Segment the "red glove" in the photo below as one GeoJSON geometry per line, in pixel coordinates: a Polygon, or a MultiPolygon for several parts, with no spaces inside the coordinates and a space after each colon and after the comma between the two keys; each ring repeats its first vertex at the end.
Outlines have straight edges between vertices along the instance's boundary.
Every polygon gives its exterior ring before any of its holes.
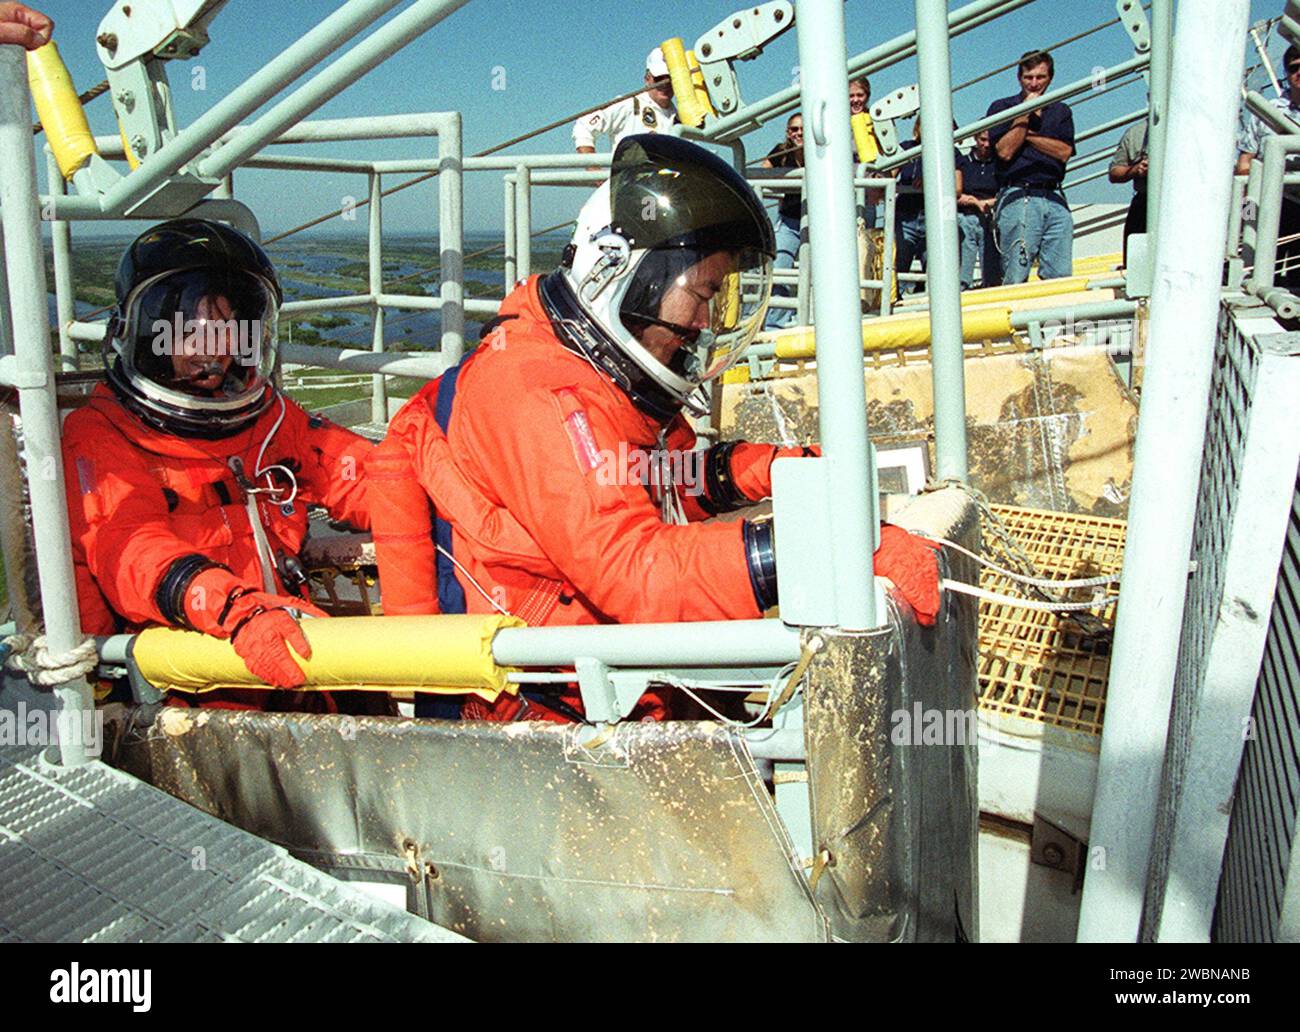
{"type": "Polygon", "coordinates": [[[776,458],[787,457],[818,457],[822,454],[819,445],[799,446],[780,446],[739,442],[734,447],[730,463],[732,479],[737,489],[753,502],[770,497],[772,492],[771,465],[776,458]]]}
{"type": "Polygon", "coordinates": [[[880,529],[880,544],[873,557],[874,572],[891,580],[914,611],[918,622],[924,626],[934,626],[940,607],[939,571],[937,557],[938,545],[895,525],[883,524],[880,529]]]}
{"type": "MultiPolygon", "coordinates": [[[[259,605],[233,630],[231,644],[251,673],[266,683],[284,689],[300,687],[305,681],[305,676],[290,651],[290,646],[304,659],[311,658],[311,648],[297,620],[284,608],[263,608],[259,605]]],[[[262,600],[275,600],[281,597],[258,594],[262,600]]],[[[309,604],[300,604],[304,611],[317,610],[309,604]]]]}
{"type": "Polygon", "coordinates": [[[185,614],[194,628],[218,638],[228,639],[251,673],[267,684],[280,688],[295,688],[305,683],[304,674],[290,651],[290,646],[304,659],[310,659],[311,648],[296,619],[287,611],[291,608],[311,617],[325,618],[329,615],[303,599],[249,589],[225,568],[211,567],[196,575],[185,590],[185,614]]]}

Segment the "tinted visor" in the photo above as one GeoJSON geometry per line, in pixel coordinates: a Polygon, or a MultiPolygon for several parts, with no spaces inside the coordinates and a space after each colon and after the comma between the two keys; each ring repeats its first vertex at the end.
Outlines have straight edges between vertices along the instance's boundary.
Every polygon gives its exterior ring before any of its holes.
{"type": "Polygon", "coordinates": [[[772,228],[759,199],[743,176],[711,152],[663,133],[628,136],[617,146],[611,167],[610,194],[612,228],[626,238],[634,250],[646,250],[620,306],[620,317],[627,329],[641,339],[649,326],[658,325],[674,333],[681,345],[668,364],[671,371],[696,385],[716,376],[737,360],[762,326],[771,290],[771,271],[775,250],[772,228]]]}
{"type": "Polygon", "coordinates": [[[161,387],[199,398],[235,398],[262,388],[274,365],[278,304],[272,287],[260,277],[246,273],[219,274],[205,268],[165,274],[140,285],[127,300],[124,313],[123,360],[129,371],[149,379],[161,387]]]}
{"type": "Polygon", "coordinates": [[[694,247],[699,254],[722,248],[738,251],[753,250],[775,257],[774,237],[768,218],[752,188],[736,170],[709,151],[666,134],[645,134],[626,137],[617,147],[611,164],[610,193],[612,228],[626,238],[634,249],[653,249],[665,246],[694,247]]]}

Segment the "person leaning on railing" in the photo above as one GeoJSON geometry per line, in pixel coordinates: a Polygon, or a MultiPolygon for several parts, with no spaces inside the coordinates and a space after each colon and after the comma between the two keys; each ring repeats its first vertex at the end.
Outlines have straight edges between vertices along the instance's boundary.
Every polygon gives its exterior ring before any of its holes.
{"type": "MultiPolygon", "coordinates": [[[[1300,288],[1300,190],[1288,185],[1284,190],[1279,228],[1275,284],[1294,292],[1300,288]]],[[[1253,160],[1261,154],[1263,138],[1275,133],[1275,129],[1242,106],[1240,115],[1237,144],[1239,155],[1236,167],[1236,174],[1247,174],[1253,160]]],[[[1287,119],[1300,124],[1300,48],[1293,44],[1286,49],[1283,57],[1287,86],[1282,96],[1269,99],[1269,103],[1287,119]]],[[[1300,164],[1300,157],[1288,156],[1287,171],[1294,171],[1300,164]]]]}
{"type": "Polygon", "coordinates": [[[1147,184],[1149,167],[1148,146],[1148,121],[1144,119],[1127,129],[1120,141],[1108,169],[1108,180],[1113,183],[1132,182],[1134,194],[1125,219],[1123,235],[1123,259],[1126,266],[1129,237],[1134,233],[1145,233],[1147,214],[1147,184]]]}

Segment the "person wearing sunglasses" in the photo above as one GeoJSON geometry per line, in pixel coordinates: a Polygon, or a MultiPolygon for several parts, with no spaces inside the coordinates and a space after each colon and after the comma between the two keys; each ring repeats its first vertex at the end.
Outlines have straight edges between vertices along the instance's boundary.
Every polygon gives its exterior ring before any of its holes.
{"type": "MultiPolygon", "coordinates": [[[[1275,284],[1291,291],[1300,290],[1300,238],[1300,199],[1300,188],[1289,185],[1284,187],[1282,211],[1278,229],[1279,242],[1277,252],[1275,284]]],[[[1240,111],[1237,144],[1238,156],[1236,174],[1248,174],[1252,161],[1261,154],[1263,139],[1274,133],[1274,129],[1243,106],[1240,111]]],[[[1300,125],[1300,49],[1293,43],[1284,51],[1283,64],[1286,74],[1286,88],[1281,96],[1269,98],[1269,102],[1285,118],[1300,125]]],[[[1300,171],[1300,157],[1293,155],[1287,158],[1288,172],[1300,171]]]]}
{"type": "MultiPolygon", "coordinates": [[[[739,359],[764,322],[775,250],[772,229],[760,200],[740,173],[711,152],[673,136],[628,136],[615,150],[610,177],[585,204],[558,269],[519,284],[466,358],[420,391],[395,416],[366,468],[384,614],[505,612],[536,626],[758,618],[777,602],[774,531],[770,521],[708,518],[743,509],[771,494],[771,465],[777,457],[815,455],[816,448],[727,441],[699,451],[685,413],[707,411],[703,388],[739,359]]],[[[875,569],[898,584],[923,622],[933,622],[938,604],[937,564],[931,547],[897,527],[884,527],[875,569]]],[[[543,697],[502,694],[492,706],[473,698],[451,713],[434,701],[417,703],[417,714],[501,720],[572,720],[581,700],[571,692],[543,697]]],[[[663,698],[643,698],[641,718],[665,716],[663,698]]]]}

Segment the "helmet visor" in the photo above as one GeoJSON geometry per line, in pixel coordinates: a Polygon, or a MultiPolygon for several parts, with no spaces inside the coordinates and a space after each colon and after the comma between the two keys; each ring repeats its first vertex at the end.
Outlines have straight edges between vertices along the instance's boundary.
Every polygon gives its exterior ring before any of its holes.
{"type": "Polygon", "coordinates": [[[247,273],[217,274],[203,268],[165,274],[142,283],[127,299],[122,314],[124,326],[119,349],[127,373],[147,381],[187,408],[186,398],[200,407],[222,407],[224,403],[239,404],[263,389],[275,363],[278,303],[272,286],[259,276],[247,273]]]}
{"type": "Polygon", "coordinates": [[[770,297],[772,257],[753,248],[701,252],[691,247],[669,247],[649,252],[640,262],[619,311],[623,324],[654,357],[693,387],[716,377],[737,361],[762,327],[770,297]]]}

